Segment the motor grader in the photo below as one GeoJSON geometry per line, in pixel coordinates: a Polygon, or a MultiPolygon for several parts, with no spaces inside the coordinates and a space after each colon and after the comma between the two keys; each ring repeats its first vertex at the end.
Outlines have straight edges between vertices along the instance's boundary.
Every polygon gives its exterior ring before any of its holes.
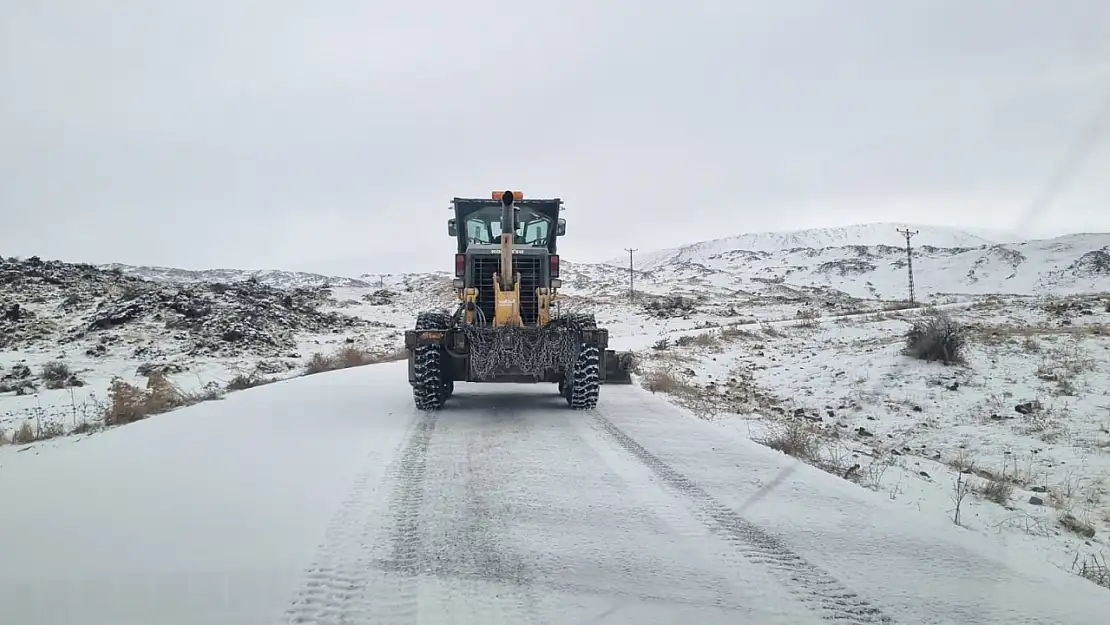
{"type": "Polygon", "coordinates": [[[454,198],[451,204],[455,217],[448,220],[448,234],[457,240],[453,284],[459,301],[455,311],[425,311],[418,313],[414,329],[405,332],[409,380],[418,410],[438,410],[454,392],[454,382],[495,383],[554,383],[571,408],[583,410],[596,407],[601,383],[631,383],[629,372],[630,355],[608,350],[608,329],[598,328],[593,314],[561,313],[558,292],[561,286],[558,240],[566,231],[562,199],[525,199],[520,191],[494,191],[489,198],[454,198]]]}

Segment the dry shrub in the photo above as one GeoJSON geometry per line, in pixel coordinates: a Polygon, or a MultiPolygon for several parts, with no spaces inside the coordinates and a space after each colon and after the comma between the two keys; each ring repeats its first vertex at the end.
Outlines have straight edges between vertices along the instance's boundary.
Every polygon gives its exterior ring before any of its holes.
{"type": "Polygon", "coordinates": [[[47,389],[61,389],[73,387],[80,387],[84,386],[84,382],[77,377],[64,362],[58,361],[46,362],[42,367],[41,376],[47,389]]]}
{"type": "Polygon", "coordinates": [[[1098,554],[1090,554],[1082,557],[1077,553],[1072,566],[1073,570],[1080,576],[1101,586],[1106,588],[1110,588],[1110,567],[1108,567],[1105,556],[1100,557],[1098,554]]]}
{"type": "Polygon", "coordinates": [[[721,328],[719,336],[723,341],[730,341],[745,338],[752,339],[756,338],[755,332],[735,326],[726,326],[721,328]]]}
{"type": "Polygon", "coordinates": [[[172,383],[164,372],[158,371],[148,377],[145,390],[126,382],[119,377],[113,378],[108,391],[108,402],[104,415],[104,425],[109,426],[126,424],[178,408],[222,397],[222,392],[212,385],[206,386],[202,391],[195,393],[186,393],[172,383]]]}
{"type": "Polygon", "coordinates": [[[662,367],[657,367],[644,373],[641,380],[641,386],[653,393],[664,393],[671,396],[675,403],[686,408],[702,418],[717,414],[731,408],[726,399],[718,394],[716,387],[705,387],[693,382],[689,381],[675,373],[673,369],[662,367]]]}
{"type": "Polygon", "coordinates": [[[939,361],[946,365],[962,362],[962,350],[965,344],[963,329],[948,316],[940,312],[932,312],[915,321],[905,334],[906,344],[904,352],[908,356],[927,361],[939,361]]]}
{"type": "Polygon", "coordinates": [[[1059,520],[1059,524],[1064,528],[1080,536],[1087,538],[1093,538],[1096,532],[1094,527],[1089,523],[1076,517],[1070,513],[1065,512],[1060,515],[1059,520]]]}
{"type": "Polygon", "coordinates": [[[27,420],[20,425],[13,434],[10,441],[5,431],[0,428],[0,446],[9,442],[21,445],[46,440],[65,435],[66,433],[64,425],[58,421],[39,422],[37,426],[32,425],[32,421],[27,420]]]}
{"type": "Polygon", "coordinates": [[[865,468],[853,458],[853,452],[846,446],[829,440],[829,435],[822,431],[819,425],[799,416],[771,424],[767,434],[753,439],[757,443],[782,452],[816,468],[875,491],[881,484],[882,476],[895,461],[894,457],[878,458],[865,468]]]}
{"type": "Polygon", "coordinates": [[[1074,396],[1078,394],[1079,390],[1076,384],[1076,380],[1094,368],[1095,363],[1077,342],[1053,349],[1045,355],[1036,373],[1037,377],[1044,381],[1055,382],[1060,395],[1074,396]]]}
{"type": "Polygon", "coordinates": [[[777,423],[770,426],[770,431],[766,436],[754,439],[758,443],[797,458],[809,464],[816,464],[820,459],[820,452],[823,445],[820,433],[815,425],[803,419],[792,419],[784,423],[777,423]]]}
{"type": "Polygon", "coordinates": [[[24,421],[18,429],[12,434],[12,442],[16,444],[27,444],[35,441],[36,439],[34,429],[29,421],[24,421]]]}
{"type": "Polygon", "coordinates": [[[811,308],[807,308],[798,311],[796,314],[796,318],[801,321],[800,326],[806,328],[814,328],[819,326],[821,315],[817,309],[811,308]]]}
{"type": "Polygon", "coordinates": [[[694,335],[686,335],[678,337],[675,341],[676,346],[685,346],[712,347],[717,341],[717,337],[712,330],[694,335]]]}
{"type": "Polygon", "coordinates": [[[244,390],[268,384],[276,381],[275,379],[267,378],[257,372],[247,373],[240,372],[235,374],[225,387],[229,391],[235,391],[244,390]]]}
{"type": "Polygon", "coordinates": [[[1013,493],[1014,487],[1012,483],[1006,480],[994,479],[986,479],[978,489],[979,494],[988,500],[1003,506],[1009,504],[1013,493]]]}
{"type": "Polygon", "coordinates": [[[371,351],[351,345],[345,345],[331,354],[315,353],[310,359],[305,368],[305,376],[330,371],[366,365],[397,361],[407,358],[407,351],[403,349],[376,351],[371,351]]]}
{"type": "Polygon", "coordinates": [[[653,393],[664,393],[676,395],[689,392],[696,389],[696,387],[681,379],[670,370],[666,369],[654,369],[645,373],[643,377],[643,387],[653,393]]]}
{"type": "Polygon", "coordinates": [[[781,338],[786,336],[781,330],[781,329],[774,326],[760,321],[760,327],[762,332],[767,336],[774,338],[781,338]]]}

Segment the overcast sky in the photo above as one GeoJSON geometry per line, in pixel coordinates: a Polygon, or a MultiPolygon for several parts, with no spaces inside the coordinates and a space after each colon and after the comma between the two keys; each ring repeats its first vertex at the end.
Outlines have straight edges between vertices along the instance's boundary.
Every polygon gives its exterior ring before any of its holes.
{"type": "Polygon", "coordinates": [[[1084,138],[1105,139],[1100,114],[1110,95],[1110,3],[1103,0],[763,0],[512,0],[298,0],[143,1],[135,0],[4,0],[0,8],[0,254],[189,267],[285,268],[341,273],[449,269],[453,248],[445,230],[452,196],[487,196],[492,189],[512,187],[531,197],[563,197],[569,226],[562,250],[567,260],[606,260],[631,247],[647,250],[744,232],[894,221],[1005,229],[1021,226],[1027,236],[1110,230],[1110,138],[1095,143],[1057,185],[1058,171],[1084,138]]]}

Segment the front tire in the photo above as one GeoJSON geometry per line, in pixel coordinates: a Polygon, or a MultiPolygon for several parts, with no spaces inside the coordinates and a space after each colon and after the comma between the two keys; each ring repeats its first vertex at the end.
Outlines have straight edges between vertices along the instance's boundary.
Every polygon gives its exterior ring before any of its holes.
{"type": "MultiPolygon", "coordinates": [[[[595,408],[599,399],[600,383],[600,347],[582,344],[577,359],[565,378],[564,387],[560,390],[571,408],[577,410],[589,410],[595,408]]],[[[567,320],[580,328],[596,328],[596,323],[594,316],[590,314],[574,314],[567,320]]]]}
{"type": "MultiPolygon", "coordinates": [[[[431,411],[440,409],[453,391],[453,381],[446,380],[444,363],[446,355],[445,349],[440,345],[420,345],[413,349],[414,380],[412,386],[415,405],[420,410],[431,411]]],[[[415,330],[448,329],[450,322],[450,315],[437,312],[423,312],[418,314],[415,330]]]]}
{"type": "Polygon", "coordinates": [[[600,381],[600,351],[597,346],[583,345],[571,373],[570,385],[566,397],[569,405],[572,409],[581,410],[587,410],[595,408],[599,399],[600,381]]]}

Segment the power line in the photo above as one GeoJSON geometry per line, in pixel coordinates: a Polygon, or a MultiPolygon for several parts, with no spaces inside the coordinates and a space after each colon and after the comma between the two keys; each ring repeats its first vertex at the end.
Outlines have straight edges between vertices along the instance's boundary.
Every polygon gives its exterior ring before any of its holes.
{"type": "Polygon", "coordinates": [[[629,300],[631,304],[634,300],[634,273],[633,254],[636,249],[630,248],[624,248],[629,254],[629,300]]]}
{"type": "Polygon", "coordinates": [[[897,231],[905,237],[906,241],[906,247],[908,276],[909,302],[911,306],[915,306],[914,278],[913,275],[911,238],[919,232],[906,229],[898,229],[897,231]]]}

